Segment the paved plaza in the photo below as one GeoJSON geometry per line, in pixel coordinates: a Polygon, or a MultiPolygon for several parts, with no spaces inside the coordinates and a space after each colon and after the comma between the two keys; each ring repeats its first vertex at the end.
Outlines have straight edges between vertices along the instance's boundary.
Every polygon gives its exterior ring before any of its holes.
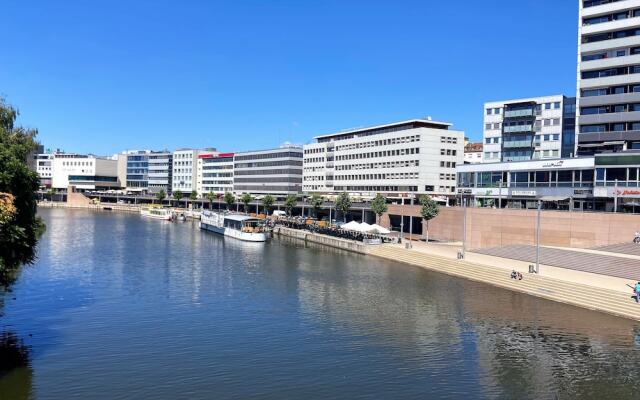
{"type": "MultiPolygon", "coordinates": [[[[597,254],[574,250],[540,247],[540,264],[547,265],[579,271],[599,274],[633,280],[640,280],[640,260],[621,256],[597,254]]],[[[536,259],[536,247],[527,245],[514,245],[474,250],[474,252],[487,255],[534,263],[536,259]]],[[[620,253],[640,256],[640,244],[632,247],[626,251],[637,251],[637,253],[620,253]]],[[[599,251],[612,251],[598,248],[599,251]]],[[[619,249],[626,249],[622,244],[619,249]]]]}

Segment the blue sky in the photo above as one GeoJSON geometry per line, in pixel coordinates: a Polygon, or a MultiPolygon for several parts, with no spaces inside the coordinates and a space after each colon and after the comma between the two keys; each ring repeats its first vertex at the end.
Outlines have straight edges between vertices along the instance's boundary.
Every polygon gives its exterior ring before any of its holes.
{"type": "Polygon", "coordinates": [[[127,149],[160,149],[216,147],[224,152],[276,147],[282,142],[307,143],[314,136],[350,128],[426,116],[449,122],[475,140],[482,136],[482,105],[485,101],[555,94],[575,95],[578,2],[565,0],[419,1],[194,1],[122,0],[104,1],[40,1],[4,0],[2,5],[4,41],[0,59],[0,94],[21,110],[20,123],[39,129],[41,141],[48,147],[74,152],[110,154],[127,149]]]}

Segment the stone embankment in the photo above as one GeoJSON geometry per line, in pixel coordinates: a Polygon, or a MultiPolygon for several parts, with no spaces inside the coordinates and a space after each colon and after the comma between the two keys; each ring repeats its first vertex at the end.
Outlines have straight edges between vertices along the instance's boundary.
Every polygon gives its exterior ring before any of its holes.
{"type": "Polygon", "coordinates": [[[367,254],[367,250],[368,246],[362,243],[326,235],[319,234],[303,230],[300,230],[283,227],[275,227],[273,232],[277,235],[281,235],[303,240],[306,242],[324,245],[336,248],[354,252],[361,254],[367,254]]]}
{"type": "Polygon", "coordinates": [[[627,293],[570,282],[533,274],[525,274],[523,280],[515,280],[510,278],[510,273],[505,269],[462,261],[386,245],[380,246],[367,246],[367,252],[371,255],[420,267],[453,276],[459,277],[488,284],[510,290],[571,305],[606,313],[621,317],[640,321],[640,305],[633,300],[631,289],[627,293]]]}
{"type": "Polygon", "coordinates": [[[84,209],[98,211],[110,211],[123,212],[140,213],[140,206],[135,205],[102,203],[98,204],[81,204],[77,203],[55,202],[38,202],[38,207],[45,208],[56,208],[79,209],[84,209]]]}

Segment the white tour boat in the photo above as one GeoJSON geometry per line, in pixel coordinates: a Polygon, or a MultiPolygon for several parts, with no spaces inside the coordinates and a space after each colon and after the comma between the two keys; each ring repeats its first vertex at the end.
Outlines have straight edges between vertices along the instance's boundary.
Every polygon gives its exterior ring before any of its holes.
{"type": "Polygon", "coordinates": [[[173,213],[171,209],[167,209],[159,207],[142,207],[140,210],[140,214],[144,217],[156,219],[167,220],[171,220],[173,213]]]}
{"type": "Polygon", "coordinates": [[[260,219],[244,215],[236,214],[231,214],[219,212],[202,211],[199,225],[201,229],[236,238],[241,240],[253,242],[263,242],[267,240],[267,234],[264,226],[264,222],[260,219]]]}

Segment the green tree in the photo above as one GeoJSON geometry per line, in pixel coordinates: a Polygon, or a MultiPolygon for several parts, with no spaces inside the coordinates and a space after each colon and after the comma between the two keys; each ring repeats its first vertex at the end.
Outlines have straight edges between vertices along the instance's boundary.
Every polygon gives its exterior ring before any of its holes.
{"type": "Polygon", "coordinates": [[[265,209],[265,214],[268,215],[269,213],[270,208],[273,204],[275,201],[274,197],[270,195],[266,195],[262,200],[262,203],[265,209]]]}
{"type": "Polygon", "coordinates": [[[419,201],[421,205],[421,215],[423,219],[427,222],[426,239],[428,244],[429,238],[429,232],[428,227],[429,221],[437,216],[439,212],[439,207],[436,201],[435,201],[429,196],[425,195],[420,197],[419,201]]]}
{"type": "Polygon", "coordinates": [[[294,208],[297,204],[297,195],[293,194],[289,194],[286,198],[284,203],[286,212],[290,217],[292,214],[292,212],[294,208]]]}
{"type": "Polygon", "coordinates": [[[388,211],[388,207],[386,198],[380,194],[377,194],[373,201],[371,203],[371,207],[372,211],[376,214],[377,220],[376,218],[377,223],[379,223],[380,217],[385,213],[388,211]]]}
{"type": "Polygon", "coordinates": [[[310,198],[310,203],[314,211],[315,217],[318,218],[319,214],[319,212],[321,209],[324,203],[324,198],[318,194],[313,194],[310,198]]]}
{"type": "Polygon", "coordinates": [[[174,200],[176,200],[178,204],[177,203],[178,208],[180,205],[180,201],[184,196],[182,192],[183,191],[177,190],[175,191],[174,191],[172,195],[174,200]]]}
{"type": "Polygon", "coordinates": [[[212,210],[212,206],[213,200],[217,198],[215,193],[212,191],[210,191],[210,192],[206,194],[206,197],[209,201],[209,209],[212,210]]]}
{"type": "Polygon", "coordinates": [[[190,193],[189,198],[192,202],[193,201],[197,200],[198,196],[197,190],[196,192],[195,190],[190,193]]]}
{"type": "Polygon", "coordinates": [[[250,206],[251,201],[253,201],[253,197],[248,193],[244,193],[241,198],[241,200],[244,206],[244,209],[245,213],[248,213],[249,209],[249,204],[250,206]]]}
{"type": "Polygon", "coordinates": [[[346,222],[346,215],[349,210],[351,207],[351,200],[349,196],[346,192],[341,192],[338,196],[335,201],[334,206],[336,210],[342,212],[343,216],[343,221],[346,222]]]}
{"type": "Polygon", "coordinates": [[[166,197],[166,193],[163,188],[156,194],[156,199],[162,204],[163,201],[166,197]]]}
{"type": "Polygon", "coordinates": [[[36,143],[34,139],[37,134],[37,129],[27,129],[15,125],[15,121],[19,113],[16,109],[6,104],[4,99],[0,97],[0,193],[3,193],[5,218],[0,223],[0,284],[9,284],[20,264],[33,262],[37,241],[44,228],[44,224],[36,215],[36,196],[40,183],[38,174],[28,168],[27,159],[36,148],[36,143]]]}
{"type": "Polygon", "coordinates": [[[235,203],[235,197],[232,192],[228,191],[224,193],[224,200],[227,205],[227,210],[229,210],[231,206],[235,203]]]}

